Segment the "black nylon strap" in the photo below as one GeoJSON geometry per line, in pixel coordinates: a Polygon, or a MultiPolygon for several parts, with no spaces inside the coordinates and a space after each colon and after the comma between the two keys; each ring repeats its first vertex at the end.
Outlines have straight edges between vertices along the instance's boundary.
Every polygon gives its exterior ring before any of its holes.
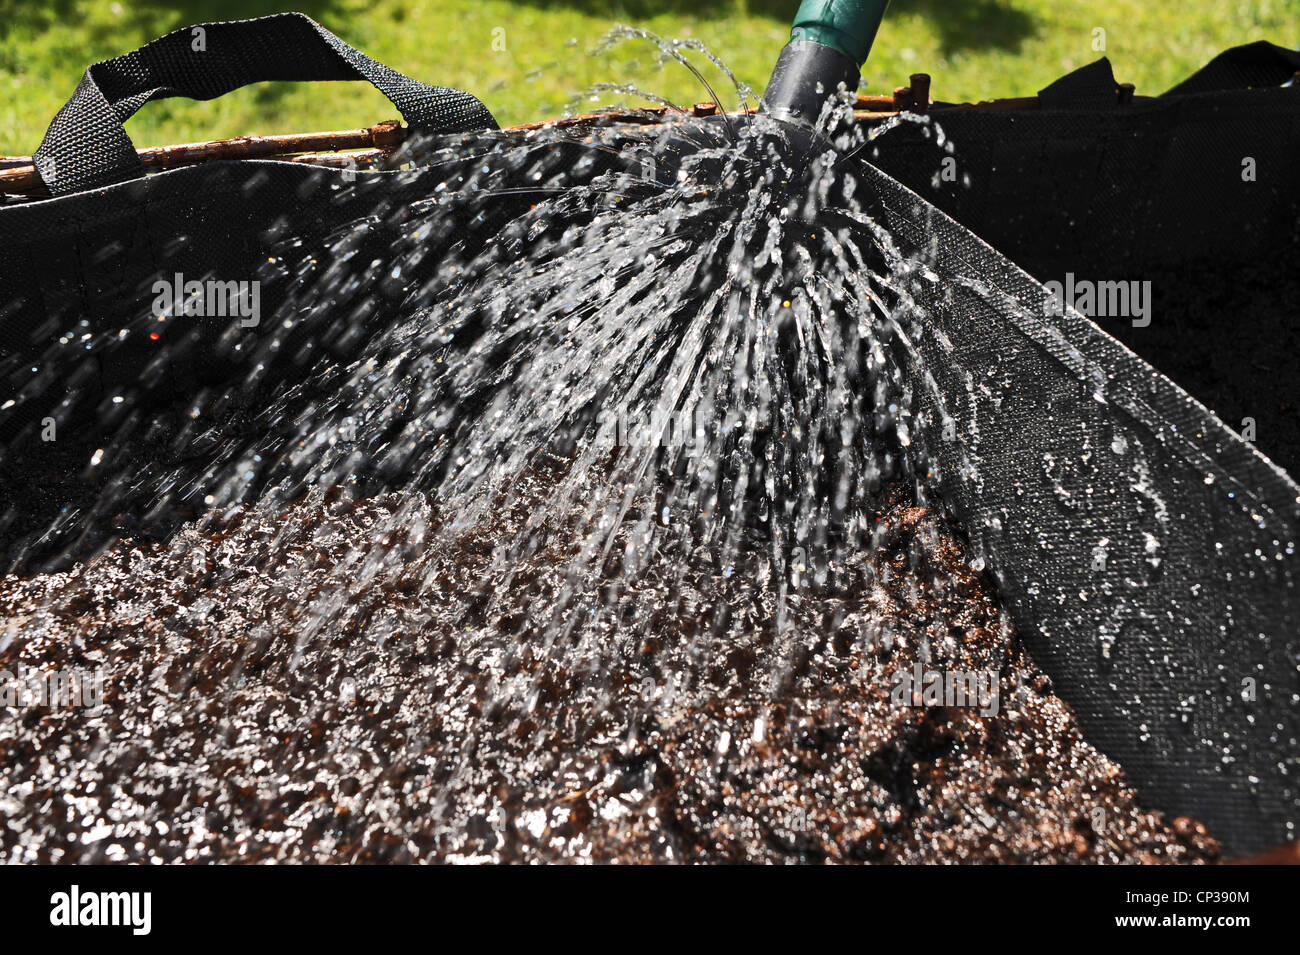
{"type": "Polygon", "coordinates": [[[144,171],[122,124],[149,100],[180,96],[207,101],[254,82],[367,80],[387,96],[410,125],[437,132],[457,133],[498,127],[479,99],[461,91],[427,85],[407,77],[366,56],[302,13],[283,13],[251,20],[202,24],[176,30],[130,53],[89,66],[74,94],[54,118],[33,160],[50,193],[57,196],[139,177],[144,171]],[[203,50],[194,49],[201,28],[203,50]]]}

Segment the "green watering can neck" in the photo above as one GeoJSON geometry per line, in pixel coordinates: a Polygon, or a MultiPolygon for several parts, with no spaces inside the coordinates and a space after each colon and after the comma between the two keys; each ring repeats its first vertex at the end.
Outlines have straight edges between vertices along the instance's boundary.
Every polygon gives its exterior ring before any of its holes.
{"type": "Polygon", "coordinates": [[[815,123],[827,99],[835,93],[842,82],[847,89],[856,90],[860,79],[859,68],[867,59],[889,0],[803,0],[794,20],[790,41],[783,49],[763,97],[762,109],[785,120],[807,125],[815,123]]]}

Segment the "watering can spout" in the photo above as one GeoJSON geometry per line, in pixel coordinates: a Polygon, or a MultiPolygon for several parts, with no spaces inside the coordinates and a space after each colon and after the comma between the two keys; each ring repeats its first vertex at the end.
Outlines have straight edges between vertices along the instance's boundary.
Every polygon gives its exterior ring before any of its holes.
{"type": "Polygon", "coordinates": [[[815,123],[827,99],[834,95],[842,82],[847,90],[856,90],[860,80],[860,66],[866,61],[889,0],[803,0],[793,23],[790,40],[782,50],[763,97],[762,110],[780,118],[804,125],[815,123]]]}

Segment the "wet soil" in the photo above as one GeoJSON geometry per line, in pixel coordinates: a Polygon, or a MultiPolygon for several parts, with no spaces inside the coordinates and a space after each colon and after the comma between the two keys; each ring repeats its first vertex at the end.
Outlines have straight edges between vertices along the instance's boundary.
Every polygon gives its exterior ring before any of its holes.
{"type": "MultiPolygon", "coordinates": [[[[1201,862],[1217,860],[1219,847],[1201,824],[1143,809],[1119,766],[1090,746],[1001,613],[990,581],[970,568],[961,540],[938,516],[895,487],[880,507],[884,546],[789,592],[788,631],[775,626],[778,591],[760,545],[730,569],[706,552],[664,553],[603,611],[556,604],[576,542],[554,533],[530,556],[503,568],[496,543],[523,530],[550,485],[539,475],[518,504],[465,535],[444,534],[438,506],[412,493],[357,499],[315,492],[275,512],[236,512],[189,524],[170,543],[120,544],[86,565],[0,584],[0,668],[103,668],[106,696],[97,708],[0,707],[0,860],[7,862],[201,861],[804,862],[1201,862]],[[928,668],[994,671],[1003,695],[996,715],[968,705],[898,705],[894,677],[919,662],[928,668]],[[570,628],[549,627],[556,613],[572,615],[570,628]]],[[[620,586],[612,567],[596,588],[620,586]]]]}

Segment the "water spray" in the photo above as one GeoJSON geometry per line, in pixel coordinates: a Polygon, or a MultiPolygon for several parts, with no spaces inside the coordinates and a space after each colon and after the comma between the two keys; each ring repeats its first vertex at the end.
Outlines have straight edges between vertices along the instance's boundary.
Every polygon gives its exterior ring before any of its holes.
{"type": "MultiPolygon", "coordinates": [[[[120,719],[91,706],[53,706],[0,741],[0,862],[659,861],[1082,862],[1215,861],[1221,832],[1247,852],[1294,838],[1295,776],[1299,486],[1170,381],[924,197],[934,168],[892,141],[859,160],[869,117],[826,109],[851,101],[887,2],[804,2],[755,119],[710,107],[573,117],[514,130],[461,128],[477,99],[400,78],[301,16],[207,25],[214,51],[245,37],[251,56],[193,57],[189,29],[112,70],[94,69],[62,115],[54,162],[19,173],[56,195],[0,209],[0,302],[0,532],[0,587],[0,669],[71,675],[102,664],[120,719]],[[205,93],[240,80],[266,53],[328,79],[362,68],[411,111],[407,125],[243,141],[247,162],[231,163],[233,144],[167,148],[107,167],[100,141],[132,151],[109,96],[129,77],[143,85],[118,108],[182,88],[205,93]],[[177,274],[249,289],[264,320],[245,326],[231,301],[149,302],[177,274]],[[339,147],[366,150],[377,169],[334,171],[265,158],[339,147]],[[50,765],[76,813],[50,812],[50,765]],[[67,169],[105,184],[72,192],[67,169]],[[184,211],[140,224],[140,207],[184,211]]],[[[1087,243],[1138,256],[1147,235],[1076,199],[1092,226],[1074,247],[1055,244],[1066,195],[1024,169],[1115,191],[1169,150],[1156,103],[1126,113],[1108,71],[1099,90],[1116,109],[974,109],[954,115],[982,207],[1058,257],[1087,243]],[[1042,158],[1083,129],[1120,157],[1108,178],[1042,158]]],[[[715,94],[684,53],[705,50],[622,27],[616,37],[647,39],[715,94]]],[[[1273,259],[1243,250],[1288,285],[1294,243],[1273,259]]],[[[1257,139],[1269,142],[1282,109],[1266,103],[1257,139]]],[[[936,126],[894,123],[941,149],[936,126]]],[[[1144,176],[1131,194],[1165,196],[1144,176]]],[[[1165,202],[1160,229],[1184,220],[1165,202]]]]}
{"type": "Polygon", "coordinates": [[[860,81],[860,66],[866,62],[889,0],[803,0],[793,22],[790,40],[782,50],[763,97],[762,110],[782,119],[804,125],[814,124],[826,102],[843,85],[848,92],[856,90],[860,81]]]}

